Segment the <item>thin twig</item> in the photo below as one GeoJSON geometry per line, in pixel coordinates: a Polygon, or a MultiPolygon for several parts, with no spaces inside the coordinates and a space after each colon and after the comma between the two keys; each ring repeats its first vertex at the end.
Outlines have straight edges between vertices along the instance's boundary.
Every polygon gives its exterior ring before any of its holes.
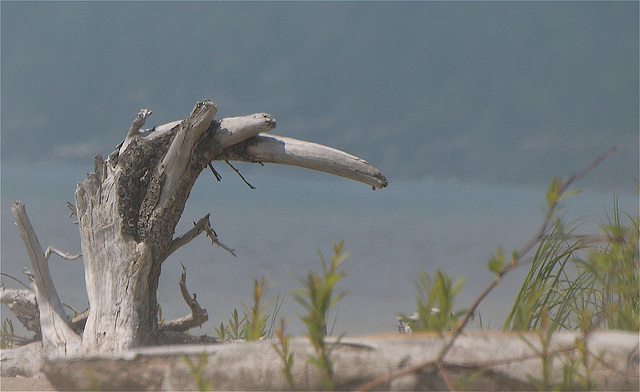
{"type": "Polygon", "coordinates": [[[214,176],[219,183],[223,177],[216,171],[211,162],[209,162],[208,165],[214,176]]]}
{"type": "MultiPolygon", "coordinates": [[[[438,359],[434,359],[409,367],[404,367],[393,372],[386,374],[363,385],[356,390],[361,391],[366,391],[376,387],[385,382],[404,375],[413,373],[431,366],[442,364],[441,366],[446,366],[447,362],[438,359]]],[[[522,355],[517,357],[484,362],[482,365],[489,368],[494,367],[501,366],[533,359],[539,358],[540,355],[536,353],[526,355],[522,355]]],[[[548,351],[547,356],[557,356],[561,354],[571,352],[578,349],[574,346],[548,351]]],[[[466,368],[478,369],[478,364],[472,364],[456,363],[455,366],[466,368]]],[[[448,385],[449,389],[453,387],[448,385]]]]}
{"type": "Polygon", "coordinates": [[[52,253],[57,255],[68,261],[72,261],[82,257],[82,253],[76,255],[72,255],[61,251],[57,249],[52,246],[49,246],[45,252],[44,257],[47,261],[48,259],[52,253]]]}
{"type": "Polygon", "coordinates": [[[204,232],[211,239],[212,243],[217,245],[231,254],[235,257],[237,257],[234,250],[219,242],[217,234],[212,228],[209,220],[210,214],[208,214],[197,222],[194,222],[194,227],[181,236],[174,239],[171,244],[169,254],[174,252],[181,247],[185,245],[204,232]]]}
{"type": "Polygon", "coordinates": [[[613,146],[595,160],[587,167],[582,171],[577,174],[570,177],[566,183],[566,185],[561,191],[562,194],[568,187],[571,183],[576,181],[582,178],[592,171],[610,155],[617,151],[617,147],[613,146]]]}
{"type": "Polygon", "coordinates": [[[243,181],[246,185],[250,187],[250,189],[257,189],[247,181],[242,175],[239,170],[232,165],[228,160],[225,160],[225,161],[238,175],[243,181]]]}
{"type": "Polygon", "coordinates": [[[69,217],[70,218],[74,216],[77,216],[77,211],[76,207],[72,204],[69,202],[67,201],[65,202],[70,211],[71,211],[69,217]]]}
{"type": "Polygon", "coordinates": [[[30,287],[18,279],[8,274],[1,272],[0,271],[0,275],[7,277],[17,282],[26,288],[30,290],[30,287]]]}
{"type": "Polygon", "coordinates": [[[191,241],[205,231],[205,226],[209,224],[209,213],[197,222],[194,222],[194,227],[182,235],[177,237],[172,241],[169,252],[172,253],[181,247],[185,245],[191,241]]]}
{"type": "MultiPolygon", "coordinates": [[[[599,356],[587,349],[586,348],[586,353],[594,358],[602,365],[615,373],[625,377],[634,376],[634,373],[633,373],[622,371],[617,368],[613,365],[607,362],[599,356]]],[[[635,374],[635,377],[637,377],[637,374],[635,374]]]]}
{"type": "Polygon", "coordinates": [[[81,312],[83,311],[80,311],[70,305],[66,303],[63,303],[63,306],[67,307],[69,309],[73,312],[77,314],[83,313],[81,312]]]}
{"type": "Polygon", "coordinates": [[[441,361],[437,361],[436,365],[442,375],[444,380],[447,387],[451,392],[455,392],[455,389],[452,384],[445,369],[444,368],[443,364],[441,361]]]}
{"type": "Polygon", "coordinates": [[[237,256],[234,249],[228,247],[220,242],[219,242],[217,234],[213,229],[207,221],[207,224],[204,229],[206,233],[207,236],[211,239],[212,243],[225,250],[229,253],[235,257],[237,257],[237,256]]]}

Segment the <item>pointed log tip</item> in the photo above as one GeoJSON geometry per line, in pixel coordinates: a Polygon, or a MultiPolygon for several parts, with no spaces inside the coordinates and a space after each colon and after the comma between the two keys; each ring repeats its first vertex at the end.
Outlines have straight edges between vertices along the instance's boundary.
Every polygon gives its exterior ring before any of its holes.
{"type": "Polygon", "coordinates": [[[370,168],[369,172],[365,179],[355,179],[358,181],[362,182],[371,186],[372,190],[387,188],[388,184],[388,180],[384,174],[379,170],[365,161],[364,163],[370,168]]]}
{"type": "Polygon", "coordinates": [[[23,214],[26,213],[26,209],[25,205],[22,201],[18,200],[17,200],[12,203],[12,205],[11,210],[14,215],[14,217],[17,217],[16,214],[23,213],[23,214]]]}
{"type": "Polygon", "coordinates": [[[379,189],[386,188],[388,185],[388,181],[386,177],[381,173],[380,174],[380,179],[379,177],[380,182],[380,186],[378,187],[379,189]]]}
{"type": "Polygon", "coordinates": [[[214,102],[208,99],[206,99],[201,101],[197,102],[192,112],[194,113],[202,109],[207,110],[212,110],[216,113],[218,109],[218,105],[214,102]]]}

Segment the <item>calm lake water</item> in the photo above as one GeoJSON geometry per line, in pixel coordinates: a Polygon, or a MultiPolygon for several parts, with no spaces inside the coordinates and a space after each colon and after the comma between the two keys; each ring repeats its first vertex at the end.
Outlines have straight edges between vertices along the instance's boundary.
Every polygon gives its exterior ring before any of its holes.
{"type": "MultiPolygon", "coordinates": [[[[224,181],[218,183],[209,172],[202,174],[193,190],[176,233],[180,234],[192,227],[192,223],[211,211],[211,222],[223,243],[237,250],[237,259],[211,244],[206,237],[197,238],[172,256],[163,267],[158,299],[166,319],[185,316],[189,310],[180,297],[177,284],[182,264],[187,268],[187,287],[209,311],[209,322],[193,333],[215,335],[213,328],[226,321],[234,308],[242,309],[241,301],[250,304],[253,277],[265,276],[272,285],[267,297],[274,298],[300,286],[294,275],[305,275],[309,269],[320,270],[317,251],[330,260],[332,252],[331,242],[344,240],[351,255],[343,266],[348,273],[338,288],[351,291],[338,305],[335,332],[353,335],[396,331],[396,314],[415,312],[414,289],[410,283],[418,270],[433,272],[438,268],[453,277],[464,276],[467,281],[456,305],[464,309],[492,279],[486,268],[486,260],[500,244],[507,251],[521,247],[535,232],[542,219],[545,187],[528,186],[514,187],[425,180],[415,181],[390,181],[389,188],[373,192],[365,185],[338,178],[274,165],[261,167],[239,165],[245,176],[258,189],[250,190],[225,164],[217,164],[224,181]]],[[[72,201],[76,183],[82,180],[90,167],[59,167],[49,170],[41,165],[2,164],[1,255],[2,271],[20,278],[28,260],[14,225],[10,207],[14,199],[23,201],[44,249],[50,245],[71,253],[80,253],[79,235],[64,202],[72,201]]],[[[69,262],[53,256],[49,263],[61,300],[79,309],[87,306],[82,260],[69,262]]],[[[484,328],[500,328],[528,267],[524,267],[508,275],[479,308],[484,328]]],[[[605,211],[611,211],[613,191],[587,190],[564,203],[569,217],[590,216],[595,223],[605,218],[605,211]]],[[[287,318],[290,332],[300,333],[303,327],[297,317],[303,310],[289,295],[278,315],[287,318]]],[[[633,214],[638,209],[638,197],[632,193],[621,193],[619,197],[620,210],[633,214]]],[[[581,232],[595,230],[593,224],[585,224],[581,232]]],[[[18,287],[4,277],[1,281],[11,287],[18,287]]],[[[10,313],[3,306],[2,318],[10,313]]]]}

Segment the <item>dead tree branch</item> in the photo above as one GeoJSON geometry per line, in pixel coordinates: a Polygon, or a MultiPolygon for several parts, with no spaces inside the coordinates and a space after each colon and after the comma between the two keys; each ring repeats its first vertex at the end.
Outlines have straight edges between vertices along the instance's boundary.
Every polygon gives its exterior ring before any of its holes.
{"type": "Polygon", "coordinates": [[[275,135],[265,136],[260,135],[236,144],[233,148],[227,148],[213,159],[218,160],[226,160],[243,161],[257,163],[274,163],[295,166],[336,175],[364,183],[376,188],[385,188],[388,183],[384,175],[377,169],[369,164],[364,160],[352,155],[333,148],[318,144],[275,135]]]}
{"type": "Polygon", "coordinates": [[[184,332],[192,328],[198,327],[208,320],[208,315],[206,309],[199,304],[196,299],[196,295],[194,293],[192,298],[186,287],[186,267],[182,266],[183,271],[179,280],[179,287],[183,298],[191,310],[191,314],[184,317],[160,324],[160,329],[165,331],[184,332]]]}
{"type": "Polygon", "coordinates": [[[68,319],[57,293],[48,268],[48,261],[43,252],[40,244],[26,212],[24,204],[20,202],[14,202],[12,210],[20,236],[23,241],[34,271],[31,279],[31,289],[34,291],[39,310],[40,324],[43,340],[43,349],[47,356],[57,356],[78,353],[81,347],[81,338],[73,332],[68,323],[68,319]]]}
{"type": "Polygon", "coordinates": [[[197,222],[194,222],[194,227],[181,236],[177,237],[171,242],[170,253],[174,253],[176,250],[185,245],[204,232],[211,239],[212,243],[217,245],[236,257],[235,250],[228,247],[218,241],[217,233],[212,228],[209,220],[210,214],[208,214],[197,222]]]}
{"type": "Polygon", "coordinates": [[[0,303],[6,305],[12,313],[16,316],[18,320],[26,329],[35,333],[37,338],[41,337],[39,312],[35,294],[31,289],[7,289],[4,285],[0,285],[0,303]]]}
{"type": "Polygon", "coordinates": [[[45,252],[44,254],[45,260],[46,258],[47,262],[51,254],[55,254],[66,260],[71,261],[75,260],[81,257],[82,257],[82,253],[74,255],[64,252],[61,251],[57,249],[52,246],[49,246],[45,252]]]}
{"type": "Polygon", "coordinates": [[[210,214],[207,214],[205,217],[201,218],[198,222],[194,222],[194,227],[182,235],[177,237],[172,241],[170,249],[170,253],[174,253],[178,249],[187,244],[198,236],[205,231],[206,226],[210,226],[209,220],[210,214]]]}

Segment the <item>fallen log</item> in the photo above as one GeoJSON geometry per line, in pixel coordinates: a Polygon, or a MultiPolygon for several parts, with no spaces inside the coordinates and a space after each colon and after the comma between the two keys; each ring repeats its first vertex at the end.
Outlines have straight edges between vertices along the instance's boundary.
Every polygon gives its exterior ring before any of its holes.
{"type": "Polygon", "coordinates": [[[41,341],[36,341],[21,347],[17,347],[10,349],[4,349],[0,350],[0,368],[2,377],[14,377],[18,376],[25,377],[38,377],[43,375],[42,369],[44,358],[43,346],[41,341]]]}
{"type": "MultiPolygon", "coordinates": [[[[208,380],[214,390],[320,390],[322,385],[319,371],[307,361],[313,350],[305,337],[290,340],[290,351],[295,356],[292,371],[294,386],[288,383],[283,373],[283,364],[270,341],[142,348],[111,355],[60,358],[46,361],[44,371],[53,386],[61,390],[85,390],[98,387],[105,390],[152,390],[156,391],[197,390],[198,386],[190,362],[202,370],[201,379],[208,380]]],[[[444,375],[458,389],[483,390],[531,390],[536,388],[532,380],[542,380],[541,346],[536,333],[475,332],[466,332],[456,340],[450,352],[439,367],[434,364],[398,378],[391,377],[383,383],[376,386],[374,390],[448,390],[444,375]]],[[[417,334],[342,338],[332,354],[335,387],[340,390],[353,390],[380,376],[431,360],[435,360],[450,335],[417,334]]],[[[596,356],[590,359],[588,377],[597,390],[638,390],[638,336],[634,333],[609,331],[593,333],[587,337],[586,348],[596,356]]],[[[547,352],[553,356],[550,381],[555,385],[561,382],[565,365],[579,355],[575,345],[583,336],[575,332],[560,332],[554,334],[547,352]]],[[[578,363],[575,370],[583,376],[587,373],[578,363]]],[[[580,387],[576,376],[575,386],[580,387]]]]}

